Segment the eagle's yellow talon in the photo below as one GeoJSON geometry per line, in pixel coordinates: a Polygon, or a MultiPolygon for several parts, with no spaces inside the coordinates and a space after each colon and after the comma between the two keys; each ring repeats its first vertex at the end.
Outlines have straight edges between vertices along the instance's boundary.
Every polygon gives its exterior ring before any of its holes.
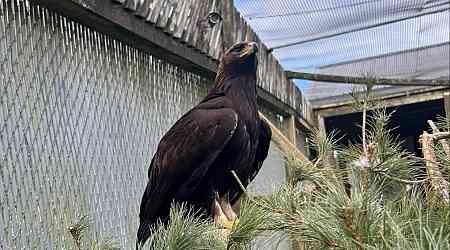
{"type": "Polygon", "coordinates": [[[237,218],[234,220],[229,220],[227,219],[223,221],[223,225],[224,229],[226,229],[230,230],[236,225],[239,223],[239,219],[237,218]]]}

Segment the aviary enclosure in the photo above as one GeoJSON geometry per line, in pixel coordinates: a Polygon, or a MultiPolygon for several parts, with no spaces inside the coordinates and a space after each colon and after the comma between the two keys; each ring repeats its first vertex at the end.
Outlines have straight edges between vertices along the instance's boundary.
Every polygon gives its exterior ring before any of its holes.
{"type": "MultiPolygon", "coordinates": [[[[29,247],[59,249],[72,240],[70,234],[65,233],[69,225],[83,215],[93,218],[92,229],[101,235],[115,237],[122,247],[133,246],[138,216],[138,204],[146,179],[146,170],[150,163],[151,155],[163,133],[185,112],[200,101],[212,84],[213,78],[194,73],[74,21],[45,7],[26,1],[1,1],[1,8],[1,120],[1,228],[0,240],[2,248],[25,248],[29,247]]],[[[285,179],[285,169],[277,167],[282,164],[281,155],[273,145],[265,177],[260,177],[263,184],[270,180],[281,182],[285,179]]],[[[274,111],[267,108],[263,111],[270,117],[277,119],[274,111]]],[[[260,184],[258,188],[262,193],[273,188],[260,184]]]]}
{"type": "Polygon", "coordinates": [[[255,180],[247,189],[240,210],[240,222],[232,228],[228,238],[223,238],[216,225],[195,216],[184,205],[171,210],[172,224],[155,229],[150,249],[447,249],[449,245],[449,149],[450,5],[448,1],[310,1],[240,0],[229,1],[207,0],[107,0],[0,0],[0,249],[132,249],[135,245],[140,199],[147,180],[147,169],[161,137],[177,119],[202,99],[213,84],[217,65],[225,48],[238,41],[255,41],[258,45],[257,93],[260,115],[271,124],[272,138],[269,154],[255,180]]]}

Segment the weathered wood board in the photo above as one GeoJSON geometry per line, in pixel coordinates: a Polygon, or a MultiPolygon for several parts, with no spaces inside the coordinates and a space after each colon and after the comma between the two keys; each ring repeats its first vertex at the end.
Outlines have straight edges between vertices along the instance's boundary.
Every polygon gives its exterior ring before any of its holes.
{"type": "Polygon", "coordinates": [[[218,0],[110,0],[130,11],[146,22],[164,31],[165,34],[193,48],[215,60],[219,59],[223,50],[222,27],[224,24],[226,29],[231,34],[227,34],[233,42],[249,40],[257,42],[260,46],[259,66],[258,75],[258,85],[295,110],[297,114],[307,121],[312,121],[312,109],[298,88],[297,88],[292,80],[288,79],[283,69],[276,58],[270,53],[268,53],[268,49],[262,42],[238,11],[233,7],[227,6],[223,7],[224,1],[218,0]],[[226,21],[211,27],[207,19],[208,13],[216,12],[223,17],[226,21]],[[224,8],[228,15],[224,16],[224,8]]]}

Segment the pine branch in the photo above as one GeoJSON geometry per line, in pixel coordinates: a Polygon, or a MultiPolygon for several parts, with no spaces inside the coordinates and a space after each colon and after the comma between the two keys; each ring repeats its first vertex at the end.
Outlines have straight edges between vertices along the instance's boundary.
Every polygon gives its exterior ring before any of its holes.
{"type": "Polygon", "coordinates": [[[241,190],[244,194],[247,198],[248,196],[247,192],[244,186],[234,170],[231,170],[231,173],[239,186],[241,190]]]}
{"type": "MultiPolygon", "coordinates": [[[[432,162],[436,162],[436,156],[434,151],[433,140],[439,138],[435,133],[431,135],[424,131],[421,137],[420,141],[422,145],[422,149],[424,157],[427,160],[426,165],[428,175],[430,178],[430,182],[434,195],[430,195],[432,197],[440,199],[447,204],[450,204],[450,201],[448,189],[449,186],[447,181],[443,178],[441,173],[437,165],[432,162]]],[[[438,134],[443,133],[442,131],[438,134]]]]}
{"type": "MultiPolygon", "coordinates": [[[[450,159],[450,147],[445,139],[439,139],[439,141],[441,144],[448,158],[450,159]]],[[[436,126],[432,120],[429,120],[427,121],[431,128],[432,128],[433,134],[436,134],[441,132],[437,126],[436,126]]]]}
{"type": "Polygon", "coordinates": [[[67,228],[73,238],[75,243],[75,246],[80,250],[82,249],[82,239],[85,235],[86,234],[89,227],[89,217],[85,215],[84,214],[77,222],[67,228]]]}

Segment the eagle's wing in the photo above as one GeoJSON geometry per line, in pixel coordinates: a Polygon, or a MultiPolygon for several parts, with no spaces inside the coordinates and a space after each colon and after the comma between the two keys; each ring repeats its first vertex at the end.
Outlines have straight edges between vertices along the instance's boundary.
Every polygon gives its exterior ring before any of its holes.
{"type": "MultiPolygon", "coordinates": [[[[259,123],[259,135],[258,144],[256,152],[255,160],[252,166],[250,166],[247,172],[247,176],[242,180],[243,184],[245,187],[255,178],[262,166],[265,159],[267,158],[270,145],[271,138],[272,136],[272,132],[270,126],[265,121],[261,119],[259,123]]],[[[230,199],[232,205],[238,200],[242,193],[242,189],[238,188],[230,191],[230,199]]]]}
{"type": "Polygon", "coordinates": [[[162,215],[161,213],[167,212],[172,198],[176,196],[179,199],[188,198],[194,191],[213,162],[230,140],[237,126],[238,118],[237,113],[228,107],[231,106],[229,100],[223,96],[207,99],[180,118],[164,136],[160,142],[149,169],[149,180],[141,202],[140,213],[141,224],[151,225],[156,218],[162,215]]]}
{"type": "Polygon", "coordinates": [[[272,133],[271,129],[269,125],[266,121],[260,119],[259,138],[258,145],[257,149],[256,154],[254,165],[250,174],[248,177],[248,182],[251,182],[256,176],[260,169],[262,165],[264,160],[267,158],[269,150],[272,133]]]}

